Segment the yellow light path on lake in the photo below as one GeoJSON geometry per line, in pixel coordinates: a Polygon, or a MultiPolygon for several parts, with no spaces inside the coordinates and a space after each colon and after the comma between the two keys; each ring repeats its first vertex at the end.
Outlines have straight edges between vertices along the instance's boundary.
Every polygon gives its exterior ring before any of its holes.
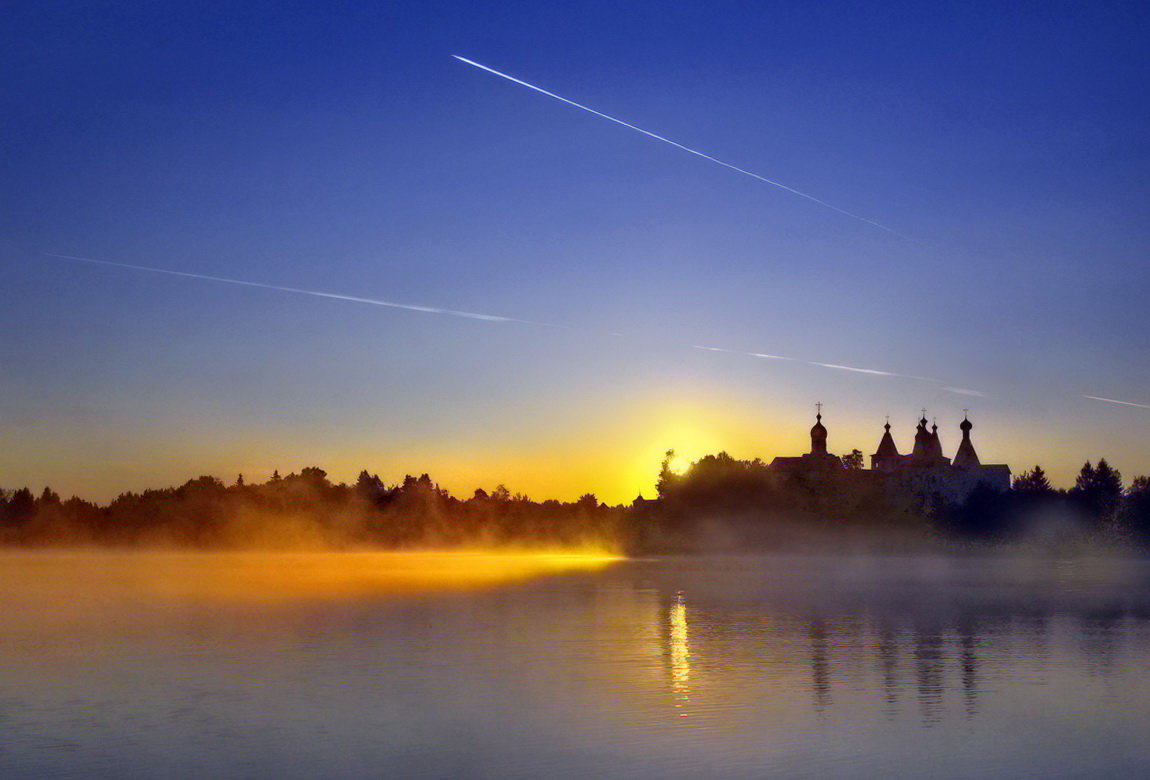
{"type": "Polygon", "coordinates": [[[257,601],[291,599],[320,599],[403,594],[494,586],[553,573],[600,569],[621,558],[612,555],[559,552],[504,553],[500,552],[255,552],[33,551],[0,554],[0,579],[8,584],[0,602],[33,600],[45,608],[71,611],[80,605],[142,597],[257,601]]]}
{"type": "Polygon", "coordinates": [[[671,686],[676,698],[675,707],[679,708],[690,699],[690,653],[686,606],[680,593],[670,610],[669,617],[669,644],[671,668],[671,686]]]}

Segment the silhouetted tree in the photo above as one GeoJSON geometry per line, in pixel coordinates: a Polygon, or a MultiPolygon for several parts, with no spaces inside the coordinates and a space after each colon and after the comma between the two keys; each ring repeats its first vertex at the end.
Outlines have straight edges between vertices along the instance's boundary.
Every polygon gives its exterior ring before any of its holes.
{"type": "Polygon", "coordinates": [[[1113,520],[1122,496],[1122,485],[1120,473],[1112,468],[1103,457],[1096,466],[1092,466],[1088,460],[1080,471],[1074,487],[1070,490],[1069,494],[1074,503],[1093,520],[1104,523],[1113,520]]]}
{"type": "Polygon", "coordinates": [[[676,456],[675,450],[669,448],[665,453],[657,480],[656,486],[657,494],[662,497],[671,491],[680,479],[680,475],[676,474],[672,469],[670,465],[676,456]]]}
{"type": "Polygon", "coordinates": [[[36,511],[36,501],[30,489],[26,487],[14,491],[9,498],[5,510],[5,524],[12,526],[18,526],[26,523],[32,519],[36,511]]]}
{"type": "Polygon", "coordinates": [[[1014,478],[1011,488],[1016,492],[1030,496],[1040,496],[1052,494],[1053,490],[1041,466],[1036,465],[1033,470],[1027,471],[1014,478]]]}
{"type": "Polygon", "coordinates": [[[354,489],[358,495],[370,501],[375,502],[379,501],[383,496],[386,489],[381,479],[376,475],[369,474],[367,470],[362,470],[358,476],[354,489]]]}
{"type": "Polygon", "coordinates": [[[592,493],[588,493],[581,496],[576,503],[579,508],[587,511],[596,509],[599,505],[599,502],[596,496],[592,493]]]}
{"type": "Polygon", "coordinates": [[[843,465],[847,470],[856,471],[864,469],[864,455],[859,449],[853,449],[850,453],[839,457],[843,465]]]}
{"type": "Polygon", "coordinates": [[[60,496],[47,485],[43,490],[37,502],[37,511],[48,508],[60,507],[61,502],[60,496]]]}
{"type": "Polygon", "coordinates": [[[301,468],[300,478],[310,484],[317,486],[325,486],[328,484],[326,479],[327,475],[326,471],[318,467],[312,467],[301,468]]]}
{"type": "Polygon", "coordinates": [[[1150,477],[1140,476],[1133,480],[1124,497],[1122,511],[1124,523],[1141,543],[1150,542],[1150,477]]]}

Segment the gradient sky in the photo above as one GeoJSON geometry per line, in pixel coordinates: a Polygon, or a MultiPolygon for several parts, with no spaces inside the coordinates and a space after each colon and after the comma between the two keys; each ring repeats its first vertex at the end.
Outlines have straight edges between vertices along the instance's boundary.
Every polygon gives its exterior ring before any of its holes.
{"type": "Polygon", "coordinates": [[[267,2],[115,3],[71,1],[6,3],[0,13],[0,427],[0,487],[44,486],[100,499],[205,473],[256,480],[316,463],[343,480],[365,466],[390,482],[425,470],[460,494],[501,482],[535,497],[571,498],[589,490],[614,503],[651,489],[663,449],[768,457],[805,451],[814,401],[824,401],[831,451],[874,450],[887,414],[904,450],[921,406],[938,419],[947,453],[953,455],[963,408],[970,408],[981,458],[1023,469],[1040,462],[1063,485],[1085,460],[1105,456],[1128,477],[1150,471],[1150,410],[1086,399],[1088,394],[1150,405],[1150,46],[1150,6],[1139,3],[313,3],[267,2]],[[894,228],[896,237],[458,62],[458,53],[894,228]],[[43,253],[67,254],[319,291],[560,324],[563,329],[461,319],[52,259],[43,253]],[[939,379],[929,382],[691,348],[696,344],[939,379]]]}

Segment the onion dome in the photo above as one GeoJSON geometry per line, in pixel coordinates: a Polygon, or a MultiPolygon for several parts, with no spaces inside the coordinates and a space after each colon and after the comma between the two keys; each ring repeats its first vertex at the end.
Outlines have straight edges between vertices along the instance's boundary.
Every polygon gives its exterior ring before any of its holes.
{"type": "Polygon", "coordinates": [[[821,412],[816,415],[816,422],[811,431],[811,455],[827,455],[827,431],[821,422],[821,412]]]}
{"type": "Polygon", "coordinates": [[[816,424],[811,428],[811,436],[820,436],[825,438],[828,432],[821,422],[821,413],[816,415],[816,424]]]}

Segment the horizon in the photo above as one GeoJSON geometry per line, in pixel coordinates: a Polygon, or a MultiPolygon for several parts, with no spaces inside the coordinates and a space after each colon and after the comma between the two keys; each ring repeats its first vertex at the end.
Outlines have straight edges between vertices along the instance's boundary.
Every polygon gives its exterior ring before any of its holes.
{"type": "Polygon", "coordinates": [[[648,9],[595,3],[564,10],[442,2],[406,7],[353,2],[336,9],[239,3],[216,7],[23,6],[7,9],[0,59],[13,84],[0,98],[5,139],[0,281],[9,303],[0,310],[0,421],[13,445],[0,450],[0,488],[42,486],[96,500],[206,474],[264,476],[317,464],[347,482],[363,467],[393,480],[424,472],[455,493],[500,484],[533,497],[573,500],[587,491],[614,505],[651,493],[664,450],[692,459],[722,451],[744,460],[805,452],[812,399],[826,401],[832,451],[873,453],[888,414],[902,450],[921,406],[937,412],[946,451],[957,448],[962,409],[969,407],[979,454],[1018,473],[1040,464],[1055,484],[1069,487],[1083,462],[1105,458],[1128,478],[1150,472],[1150,346],[1146,346],[1150,186],[1145,134],[1150,63],[1142,35],[1150,10],[1113,4],[1032,8],[832,5],[721,10],[685,1],[648,9]]]}
{"type": "MultiPolygon", "coordinates": [[[[126,493],[139,493],[146,490],[171,488],[204,477],[214,478],[228,486],[243,478],[244,484],[267,484],[276,473],[286,477],[304,469],[317,467],[324,471],[332,484],[353,485],[359,474],[365,472],[380,479],[386,485],[399,485],[407,478],[421,475],[430,477],[435,485],[458,498],[465,499],[478,490],[489,492],[497,487],[505,487],[513,494],[523,495],[535,502],[554,500],[566,503],[574,502],[586,494],[594,495],[602,503],[614,506],[631,504],[637,497],[650,498],[657,495],[655,488],[658,475],[656,470],[647,488],[638,490],[635,495],[620,500],[608,499],[594,490],[574,488],[575,493],[560,495],[533,494],[501,481],[490,484],[451,484],[440,481],[433,472],[411,469],[400,472],[381,474],[366,464],[345,474],[334,474],[322,463],[310,463],[286,468],[274,467],[265,474],[239,471],[230,481],[227,476],[208,470],[177,480],[166,486],[150,485],[100,496],[87,496],[59,489],[50,483],[37,487],[19,485],[8,488],[29,487],[36,496],[46,489],[51,489],[63,498],[76,497],[97,503],[106,503],[126,493]]],[[[703,457],[726,454],[745,462],[759,461],[769,465],[774,457],[796,457],[811,448],[808,441],[808,447],[792,452],[779,452],[746,456],[734,455],[727,450],[721,449],[689,455],[674,449],[673,470],[683,474],[703,457]]],[[[1040,462],[1026,466],[1008,464],[1012,479],[1040,467],[1049,479],[1051,473],[1040,462]]],[[[832,450],[830,454],[836,457],[846,456],[857,450],[863,454],[863,470],[871,471],[871,453],[854,446],[839,452],[832,450]]],[[[913,450],[913,436],[907,441],[900,443],[896,425],[891,424],[891,433],[900,454],[907,455],[913,450]]],[[[939,431],[944,457],[952,458],[959,444],[950,445],[944,436],[945,432],[940,426],[939,431]]],[[[1141,474],[1123,473],[1121,468],[1103,456],[1098,461],[1105,460],[1117,470],[1126,485],[1141,474]]],[[[1067,483],[1055,479],[1049,480],[1054,489],[1068,489],[1074,486],[1076,473],[1067,483]]],[[[984,466],[993,462],[981,457],[984,466]]],[[[669,451],[665,450],[660,457],[660,463],[669,451]]],[[[818,413],[822,420],[820,403],[818,413]]],[[[978,437],[972,433],[972,442],[978,437]]],[[[975,442],[976,451],[981,447],[975,442]]],[[[1084,462],[1094,463],[1093,459],[1084,462]]]]}

